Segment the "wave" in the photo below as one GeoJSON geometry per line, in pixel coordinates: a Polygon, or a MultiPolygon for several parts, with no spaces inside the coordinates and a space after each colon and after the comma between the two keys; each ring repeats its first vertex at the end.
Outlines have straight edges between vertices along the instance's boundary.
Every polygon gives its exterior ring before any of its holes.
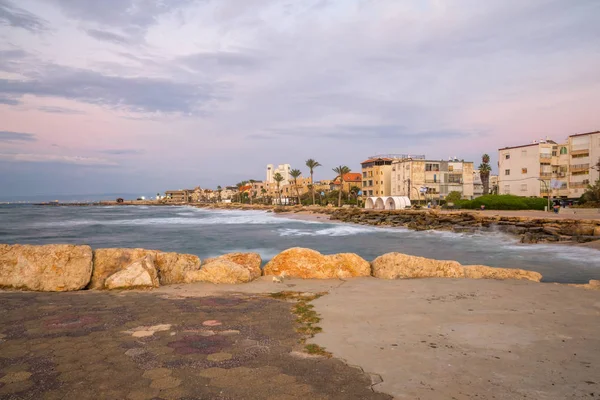
{"type": "Polygon", "coordinates": [[[225,249],[205,255],[202,259],[211,258],[217,257],[225,254],[234,253],[259,253],[263,261],[270,260],[282,251],[274,248],[228,248],[230,249],[225,249]]]}
{"type": "Polygon", "coordinates": [[[393,233],[405,232],[404,229],[370,227],[340,224],[336,224],[330,228],[312,230],[304,229],[283,228],[276,231],[282,237],[289,236],[331,236],[335,237],[342,236],[347,236],[364,234],[382,232],[395,232],[393,233]]]}

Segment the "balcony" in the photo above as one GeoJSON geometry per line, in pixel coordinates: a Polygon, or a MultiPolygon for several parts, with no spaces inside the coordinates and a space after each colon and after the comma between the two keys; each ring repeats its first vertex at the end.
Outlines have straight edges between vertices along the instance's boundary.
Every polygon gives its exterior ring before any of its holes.
{"type": "Polygon", "coordinates": [[[552,156],[551,153],[541,153],[540,155],[540,159],[549,160],[553,157],[552,156]]]}
{"type": "Polygon", "coordinates": [[[571,153],[570,153],[572,157],[581,157],[588,156],[589,154],[589,150],[587,149],[582,150],[571,151],[571,153]]]}
{"type": "Polygon", "coordinates": [[[572,165],[570,166],[570,170],[572,173],[589,171],[589,163],[585,164],[578,164],[572,165]]]}
{"type": "Polygon", "coordinates": [[[589,184],[590,183],[578,182],[570,182],[569,187],[574,189],[577,188],[587,188],[587,187],[589,184]]]}
{"type": "Polygon", "coordinates": [[[540,174],[540,178],[551,178],[553,175],[553,173],[549,172],[541,172],[540,174]]]}

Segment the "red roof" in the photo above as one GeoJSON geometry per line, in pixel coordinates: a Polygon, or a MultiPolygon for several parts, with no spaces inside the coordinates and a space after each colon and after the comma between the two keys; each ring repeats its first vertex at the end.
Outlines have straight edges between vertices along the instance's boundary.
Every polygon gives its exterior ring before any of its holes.
{"type": "MultiPolygon", "coordinates": [[[[344,175],[344,182],[362,182],[362,174],[360,173],[348,173],[344,175]]],[[[337,176],[334,180],[333,184],[339,184],[339,176],[337,176]]]]}

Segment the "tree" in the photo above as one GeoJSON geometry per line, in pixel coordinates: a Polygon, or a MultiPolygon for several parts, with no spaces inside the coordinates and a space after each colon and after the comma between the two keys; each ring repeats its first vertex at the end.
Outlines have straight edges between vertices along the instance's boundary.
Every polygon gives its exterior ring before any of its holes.
{"type": "Polygon", "coordinates": [[[490,161],[490,156],[487,154],[483,154],[482,159],[482,163],[478,166],[480,176],[483,186],[483,195],[489,194],[489,179],[491,171],[491,167],[489,163],[490,161]]]}
{"type": "Polygon", "coordinates": [[[344,175],[348,174],[350,171],[349,167],[348,167],[344,165],[340,165],[332,170],[339,176],[340,180],[340,187],[338,196],[338,207],[341,207],[344,179],[344,175]]]}
{"type": "Polygon", "coordinates": [[[218,202],[221,202],[221,196],[222,188],[219,184],[219,186],[217,186],[218,200],[218,202]]]}
{"type": "Polygon", "coordinates": [[[274,174],[273,178],[277,184],[277,190],[279,199],[279,203],[281,206],[282,202],[281,197],[280,184],[284,179],[282,175],[278,172],[274,174]]]}
{"type": "Polygon", "coordinates": [[[306,166],[309,168],[311,180],[311,185],[312,201],[313,205],[315,205],[315,201],[314,182],[313,175],[314,169],[320,166],[321,166],[321,164],[313,159],[308,159],[306,162],[306,166]]]}
{"type": "Polygon", "coordinates": [[[461,200],[462,199],[462,195],[461,192],[457,191],[451,191],[446,197],[446,199],[445,199],[447,203],[455,203],[461,200]]]}
{"type": "Polygon", "coordinates": [[[353,196],[356,201],[357,206],[358,204],[358,195],[361,190],[361,188],[357,186],[352,186],[350,189],[350,195],[353,196]]]}
{"type": "MultiPolygon", "coordinates": [[[[588,184],[587,190],[581,197],[580,201],[583,203],[600,203],[600,178],[593,184],[588,184]]],[[[592,168],[600,171],[600,157],[592,168]]]]}
{"type": "Polygon", "coordinates": [[[292,169],[290,172],[290,177],[291,175],[293,179],[294,177],[294,185],[296,190],[297,196],[298,204],[300,204],[300,197],[297,182],[298,177],[300,177],[302,173],[301,172],[300,170],[296,169],[292,169]]]}
{"type": "Polygon", "coordinates": [[[263,203],[265,203],[265,196],[266,198],[265,194],[267,193],[267,190],[263,187],[262,189],[261,187],[261,192],[263,203]]]}
{"type": "Polygon", "coordinates": [[[236,184],[236,185],[238,189],[238,201],[241,203],[243,203],[242,198],[242,188],[247,185],[248,181],[242,181],[236,184]]]}

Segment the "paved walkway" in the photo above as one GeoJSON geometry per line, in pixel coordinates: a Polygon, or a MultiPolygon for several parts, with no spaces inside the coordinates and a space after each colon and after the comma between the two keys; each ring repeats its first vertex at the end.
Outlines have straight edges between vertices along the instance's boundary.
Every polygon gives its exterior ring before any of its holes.
{"type": "Polygon", "coordinates": [[[122,399],[213,399],[218,400],[269,399],[276,400],[299,399],[390,399],[387,395],[372,392],[370,376],[335,359],[308,359],[297,356],[292,352],[300,348],[289,303],[258,296],[232,294],[199,298],[185,298],[156,291],[112,293],[87,292],[69,293],[36,293],[0,292],[0,399],[64,400],[103,399],[117,400],[122,399]]]}
{"type": "Polygon", "coordinates": [[[57,294],[0,292],[0,399],[322,399],[396,399],[427,400],[600,399],[600,292],[549,283],[456,279],[381,280],[373,278],[357,278],[349,280],[289,280],[280,285],[265,277],[245,285],[190,284],[166,286],[151,292],[100,293],[96,292],[61,293],[57,294]],[[263,294],[283,290],[330,293],[312,302],[323,319],[319,324],[324,330],[311,340],[332,352],[335,358],[306,359],[293,353],[300,348],[289,303],[270,299],[263,294]],[[379,375],[383,380],[373,387],[378,393],[371,391],[370,386],[379,375]],[[349,365],[360,366],[366,373],[349,365]]]}

